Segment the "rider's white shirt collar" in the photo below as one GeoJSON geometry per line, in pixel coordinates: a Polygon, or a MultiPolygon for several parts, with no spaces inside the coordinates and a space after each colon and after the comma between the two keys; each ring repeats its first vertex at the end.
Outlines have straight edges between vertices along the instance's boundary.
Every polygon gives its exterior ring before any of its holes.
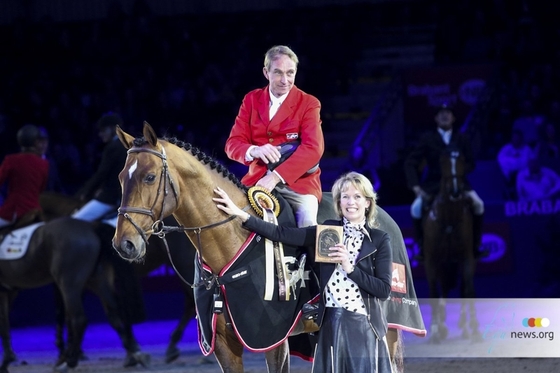
{"type": "Polygon", "coordinates": [[[450,141],[452,134],[452,129],[446,131],[440,128],[437,129],[440,134],[441,135],[444,142],[444,143],[448,145],[450,141]]]}

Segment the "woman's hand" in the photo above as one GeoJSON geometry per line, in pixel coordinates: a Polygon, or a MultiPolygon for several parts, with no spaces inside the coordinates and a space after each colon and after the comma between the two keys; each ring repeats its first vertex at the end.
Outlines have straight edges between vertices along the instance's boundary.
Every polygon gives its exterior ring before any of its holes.
{"type": "Polygon", "coordinates": [[[217,208],[223,211],[229,215],[233,215],[241,218],[243,223],[249,219],[250,215],[242,210],[233,202],[225,191],[219,187],[216,187],[214,190],[215,193],[221,197],[219,198],[213,198],[213,200],[216,204],[217,208]]]}
{"type": "Polygon", "coordinates": [[[328,256],[334,259],[333,262],[340,263],[345,272],[349,274],[354,270],[354,266],[351,261],[350,254],[346,248],[343,243],[339,243],[334,246],[329,248],[330,252],[328,256]]]}

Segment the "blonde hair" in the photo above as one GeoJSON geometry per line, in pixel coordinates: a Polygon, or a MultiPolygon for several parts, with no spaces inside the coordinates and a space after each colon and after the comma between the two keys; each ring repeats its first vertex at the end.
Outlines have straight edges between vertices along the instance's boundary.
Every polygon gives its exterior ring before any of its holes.
{"type": "Polygon", "coordinates": [[[283,45],[277,45],[272,47],[265,53],[264,66],[269,71],[272,61],[276,60],[280,55],[285,55],[289,57],[296,65],[296,69],[299,62],[297,55],[288,47],[283,45]]]}
{"type": "Polygon", "coordinates": [[[333,202],[336,214],[341,218],[344,217],[340,206],[341,194],[348,189],[350,185],[354,186],[366,199],[370,201],[370,206],[366,210],[366,225],[371,228],[375,228],[379,226],[377,219],[377,195],[369,179],[361,174],[353,171],[345,174],[338,178],[334,183],[332,188],[333,202]]]}

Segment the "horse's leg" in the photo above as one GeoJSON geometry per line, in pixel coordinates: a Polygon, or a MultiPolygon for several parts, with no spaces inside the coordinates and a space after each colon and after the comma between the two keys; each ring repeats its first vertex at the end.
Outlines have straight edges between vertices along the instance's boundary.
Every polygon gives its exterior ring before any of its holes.
{"type": "Polygon", "coordinates": [[[402,331],[398,329],[394,328],[388,328],[386,336],[387,341],[389,350],[392,367],[394,372],[398,373],[402,373],[404,370],[404,356],[402,335],[402,331]]]}
{"type": "Polygon", "coordinates": [[[398,336],[397,329],[393,328],[388,328],[388,330],[386,336],[388,346],[390,355],[391,362],[394,358],[398,347],[398,336]]]}
{"type": "Polygon", "coordinates": [[[425,226],[425,230],[426,232],[424,240],[424,256],[425,254],[424,266],[428,283],[431,313],[430,330],[430,334],[429,341],[432,343],[439,343],[441,339],[440,335],[441,331],[439,330],[441,317],[439,304],[440,292],[438,284],[438,279],[439,265],[434,257],[434,250],[436,239],[425,226]]]}
{"type": "Polygon", "coordinates": [[[475,299],[470,298],[469,301],[469,314],[470,320],[469,324],[471,331],[471,340],[474,342],[480,342],[483,340],[482,335],[479,329],[479,323],[477,317],[476,306],[475,299]]]}
{"type": "Polygon", "coordinates": [[[64,364],[71,368],[77,367],[80,356],[82,343],[87,323],[87,320],[83,306],[81,297],[83,289],[83,284],[75,281],[69,280],[57,284],[60,288],[65,308],[68,332],[68,345],[62,359],[57,362],[56,369],[63,369],[64,364]]]}
{"type": "Polygon", "coordinates": [[[269,373],[289,373],[290,369],[290,365],[289,348],[288,340],[285,340],[281,345],[274,349],[269,351],[265,352],[265,356],[267,365],[267,369],[269,373]]]}
{"type": "MultiPolygon", "coordinates": [[[[474,282],[475,262],[474,258],[470,257],[464,262],[463,275],[463,283],[464,283],[462,296],[466,300],[465,309],[465,317],[469,316],[469,324],[471,335],[473,341],[480,341],[482,338],[479,328],[479,323],[476,314],[476,307],[475,300],[476,294],[474,286],[474,282]]],[[[465,319],[465,329],[467,328],[465,319]]]]}
{"type": "Polygon", "coordinates": [[[244,371],[242,357],[243,351],[243,347],[231,329],[227,326],[223,315],[220,315],[217,320],[216,333],[216,340],[214,353],[217,361],[223,373],[243,373],[244,371]]]}
{"type": "Polygon", "coordinates": [[[440,317],[439,312],[439,298],[430,298],[431,317],[430,326],[430,336],[429,341],[432,343],[440,343],[439,328],[440,323],[439,321],[440,317]]]}
{"type": "Polygon", "coordinates": [[[63,357],[65,346],[64,329],[65,331],[65,319],[64,304],[61,293],[57,286],[54,286],[54,293],[55,315],[55,321],[56,325],[55,330],[55,346],[57,347],[59,354],[59,359],[63,357]]]}
{"type": "Polygon", "coordinates": [[[120,313],[113,285],[114,283],[114,276],[110,273],[108,263],[105,261],[105,265],[101,264],[93,278],[88,283],[88,287],[99,297],[110,324],[120,338],[121,342],[127,353],[123,366],[128,367],[140,364],[146,368],[151,362],[151,355],[141,352],[139,345],[132,331],[132,325],[124,320],[120,313]]]}
{"type": "Polygon", "coordinates": [[[467,326],[468,322],[468,315],[466,299],[461,299],[460,315],[459,322],[459,327],[461,331],[461,337],[466,340],[469,336],[469,331],[467,326]]]}
{"type": "Polygon", "coordinates": [[[191,319],[195,317],[196,312],[193,294],[191,288],[185,288],[184,293],[185,297],[184,301],[183,312],[179,321],[177,325],[171,334],[170,341],[166,351],[166,363],[170,363],[178,358],[180,354],[180,352],[177,346],[182,337],[187,326],[191,319]]]}
{"type": "Polygon", "coordinates": [[[446,324],[446,320],[447,314],[446,310],[447,302],[447,296],[439,298],[438,303],[438,310],[439,318],[438,323],[439,321],[438,330],[440,340],[443,340],[447,338],[448,334],[448,328],[446,324]]]}
{"type": "Polygon", "coordinates": [[[7,373],[9,364],[16,361],[16,356],[12,346],[10,330],[9,314],[12,302],[18,292],[7,290],[2,290],[0,293],[0,336],[2,340],[3,354],[2,363],[0,367],[0,373],[7,373]]]}

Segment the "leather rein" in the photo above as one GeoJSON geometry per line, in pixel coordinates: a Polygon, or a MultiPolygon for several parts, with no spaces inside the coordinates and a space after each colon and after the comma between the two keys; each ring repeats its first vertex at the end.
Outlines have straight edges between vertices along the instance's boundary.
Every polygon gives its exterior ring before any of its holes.
{"type": "MultiPolygon", "coordinates": [[[[183,232],[192,231],[197,235],[198,250],[201,256],[202,245],[201,240],[201,230],[213,228],[232,221],[236,216],[232,215],[221,221],[202,226],[195,227],[173,226],[166,226],[163,221],[163,214],[166,197],[172,190],[176,205],[178,205],[178,193],[170,175],[165,149],[162,145],[161,152],[147,148],[131,147],[126,154],[139,153],[148,153],[156,156],[161,159],[163,164],[159,183],[155,200],[150,209],[131,206],[121,206],[118,210],[118,215],[121,215],[131,223],[142,238],[146,245],[149,245],[147,235],[151,234],[155,235],[164,241],[168,257],[173,268],[182,281],[192,288],[204,285],[208,287],[211,283],[218,279],[205,279],[197,284],[192,284],[185,279],[177,269],[173,261],[165,235],[171,232],[183,232]],[[134,220],[129,213],[136,213],[151,216],[153,223],[149,230],[142,229],[134,220]],[[159,197],[162,191],[164,195],[161,204],[160,215],[157,219],[154,210],[159,197]]],[[[251,206],[247,206],[242,210],[245,210],[251,206]]]]}

